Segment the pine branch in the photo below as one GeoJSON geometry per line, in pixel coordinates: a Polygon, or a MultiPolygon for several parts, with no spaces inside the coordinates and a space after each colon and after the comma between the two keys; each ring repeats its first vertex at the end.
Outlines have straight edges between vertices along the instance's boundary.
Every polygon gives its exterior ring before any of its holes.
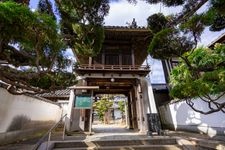
{"type": "MultiPolygon", "coordinates": [[[[187,104],[195,111],[202,114],[206,114],[205,115],[213,113],[218,112],[224,109],[225,107],[225,102],[220,104],[221,105],[217,105],[217,108],[215,108],[209,107],[210,110],[208,111],[203,111],[198,109],[194,106],[194,102],[191,102],[194,100],[190,99],[186,99],[186,104],[187,104]]],[[[224,113],[225,113],[225,111],[221,111],[224,113]]]]}
{"type": "Polygon", "coordinates": [[[200,2],[196,3],[194,3],[194,5],[192,9],[190,10],[192,11],[188,10],[187,10],[182,13],[175,18],[175,19],[168,23],[168,25],[169,27],[177,25],[185,21],[189,18],[206,3],[209,1],[207,0],[201,0],[200,2]]]}

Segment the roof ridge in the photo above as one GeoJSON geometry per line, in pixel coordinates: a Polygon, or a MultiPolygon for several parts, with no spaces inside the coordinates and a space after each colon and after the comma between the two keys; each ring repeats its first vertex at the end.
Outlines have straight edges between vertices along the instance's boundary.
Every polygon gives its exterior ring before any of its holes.
{"type": "Polygon", "coordinates": [[[126,29],[147,29],[147,27],[143,26],[137,26],[136,28],[127,26],[116,26],[106,25],[108,26],[104,26],[104,28],[113,28],[126,29]]]}

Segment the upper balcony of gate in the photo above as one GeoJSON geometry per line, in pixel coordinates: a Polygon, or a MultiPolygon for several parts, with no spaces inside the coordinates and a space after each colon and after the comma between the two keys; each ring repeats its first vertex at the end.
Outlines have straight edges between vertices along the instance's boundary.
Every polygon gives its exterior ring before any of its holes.
{"type": "Polygon", "coordinates": [[[93,73],[108,73],[106,72],[115,73],[128,73],[146,75],[148,74],[150,70],[149,66],[141,66],[145,60],[147,56],[147,48],[152,37],[151,32],[147,29],[143,27],[132,28],[128,27],[106,26],[105,29],[105,38],[102,47],[102,49],[98,55],[94,57],[85,58],[84,56],[78,56],[79,65],[75,69],[78,74],[93,73]]]}

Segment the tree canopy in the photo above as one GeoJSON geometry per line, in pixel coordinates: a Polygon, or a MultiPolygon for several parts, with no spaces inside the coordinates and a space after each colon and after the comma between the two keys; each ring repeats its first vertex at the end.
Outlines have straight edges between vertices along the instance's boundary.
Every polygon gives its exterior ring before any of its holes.
{"type": "MultiPolygon", "coordinates": [[[[103,31],[104,17],[109,13],[109,0],[55,0],[56,8],[55,13],[50,0],[40,0],[36,11],[31,11],[28,6],[30,0],[14,0],[16,1],[0,0],[0,80],[7,85],[7,89],[12,93],[16,94],[27,93],[38,93],[65,87],[76,83],[75,76],[67,71],[67,68],[71,62],[65,55],[66,48],[71,48],[76,55],[93,56],[97,55],[101,48],[104,37],[104,29],[103,31]]],[[[160,3],[167,7],[181,7],[182,11],[176,14],[166,16],[160,12],[152,15],[147,19],[148,27],[154,36],[149,44],[148,51],[153,58],[162,59],[168,59],[174,57],[180,58],[180,64],[173,71],[171,77],[171,95],[178,98],[183,99],[199,96],[218,95],[213,101],[214,107],[209,103],[210,112],[216,112],[212,109],[222,110],[223,104],[214,103],[220,96],[223,92],[223,79],[222,81],[224,61],[222,53],[224,45],[219,46],[214,49],[202,48],[196,48],[202,33],[207,26],[212,31],[219,31],[225,28],[225,0],[142,0],[149,4],[155,4],[160,3]],[[195,86],[200,86],[204,90],[188,91],[195,86]],[[207,8],[198,13],[198,10],[204,6],[207,8]],[[217,80],[212,82],[212,78],[217,80]],[[185,90],[181,89],[185,86],[185,90]],[[208,59],[204,58],[206,55],[208,59]],[[179,77],[185,77],[184,79],[179,77]]],[[[136,3],[136,0],[127,0],[132,3],[136,3]]],[[[192,102],[188,101],[191,107],[192,102]]]]}
{"type": "Polygon", "coordinates": [[[53,16],[51,16],[44,12],[40,11],[36,11],[32,12],[27,6],[26,3],[18,3],[10,1],[3,2],[0,2],[0,80],[8,85],[7,90],[14,94],[29,93],[37,93],[49,91],[61,88],[76,83],[73,73],[67,72],[66,67],[70,64],[70,60],[66,58],[64,54],[66,47],[59,32],[59,28],[53,16]]]}
{"type": "Polygon", "coordinates": [[[225,103],[220,98],[225,95],[224,84],[225,68],[224,51],[225,45],[216,45],[213,49],[203,47],[197,48],[197,44],[199,43],[202,32],[203,33],[204,29],[208,27],[212,31],[219,31],[225,29],[225,9],[224,11],[225,4],[224,0],[173,0],[175,1],[167,0],[147,0],[148,3],[161,3],[168,7],[175,6],[182,6],[182,12],[174,15],[166,16],[160,13],[151,15],[148,19],[148,28],[153,32],[154,36],[149,46],[148,50],[151,56],[158,59],[168,59],[176,57],[180,59],[179,64],[172,71],[170,78],[170,95],[174,98],[181,100],[185,100],[190,107],[196,111],[204,114],[208,114],[220,111],[225,112],[225,103]],[[209,110],[202,110],[194,105],[194,100],[198,98],[207,104],[209,110]],[[198,12],[197,11],[206,4],[205,10],[198,12]]]}
{"type": "Polygon", "coordinates": [[[100,50],[104,37],[103,26],[104,16],[108,14],[109,7],[108,0],[80,0],[74,1],[66,0],[62,1],[58,0],[54,1],[57,8],[56,12],[53,11],[51,0],[39,0],[37,11],[31,11],[28,6],[30,0],[17,0],[13,1],[9,0],[1,0],[0,3],[0,79],[7,87],[8,91],[14,94],[32,93],[32,94],[50,91],[66,87],[76,83],[76,78],[72,73],[67,71],[67,68],[71,65],[71,61],[66,57],[65,52],[66,48],[71,48],[77,55],[90,56],[96,55],[100,50]],[[58,17],[60,23],[57,23],[56,13],[58,17]]]}
{"type": "Polygon", "coordinates": [[[101,49],[102,43],[104,39],[104,34],[103,27],[104,17],[108,14],[109,8],[109,1],[107,0],[78,0],[74,1],[68,0],[60,1],[62,0],[56,0],[56,2],[61,19],[60,21],[61,27],[61,31],[65,41],[72,49],[77,55],[89,56],[93,56],[98,54],[98,53],[101,49]]]}
{"type": "Polygon", "coordinates": [[[109,112],[109,110],[113,105],[113,101],[109,99],[112,99],[109,97],[103,96],[105,97],[101,97],[101,99],[96,102],[93,103],[93,108],[97,113],[99,117],[100,121],[102,121],[102,122],[107,120],[108,118],[109,117],[107,112],[109,112]]]}
{"type": "Polygon", "coordinates": [[[186,100],[187,104],[196,111],[204,114],[208,114],[220,111],[225,112],[225,102],[219,99],[225,94],[225,56],[225,44],[216,44],[214,49],[206,48],[201,47],[196,49],[191,53],[189,52],[187,55],[187,59],[190,64],[191,68],[186,64],[186,62],[181,59],[179,65],[173,69],[170,78],[171,91],[170,92],[171,96],[182,100],[186,100]],[[209,110],[202,110],[194,105],[194,99],[198,98],[208,105],[209,110]]]}
{"type": "Polygon", "coordinates": [[[221,8],[225,6],[225,5],[223,0],[199,0],[195,1],[191,0],[179,0],[175,1],[165,0],[158,0],[154,1],[148,0],[149,3],[157,3],[162,2],[166,6],[170,7],[171,6],[182,6],[182,11],[177,14],[169,16],[165,16],[160,13],[149,16],[148,21],[148,26],[155,35],[149,46],[148,52],[155,58],[160,59],[175,57],[180,57],[186,52],[195,49],[197,45],[200,40],[200,36],[206,27],[209,27],[211,31],[219,31],[225,28],[225,11],[221,8]],[[196,11],[206,4],[208,4],[209,7],[205,9],[205,11],[199,13],[196,11]]]}

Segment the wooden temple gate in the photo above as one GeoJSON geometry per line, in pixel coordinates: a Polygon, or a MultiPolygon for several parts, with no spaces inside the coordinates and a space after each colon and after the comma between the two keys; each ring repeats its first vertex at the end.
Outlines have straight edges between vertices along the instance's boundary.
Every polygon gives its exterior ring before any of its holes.
{"type": "Polygon", "coordinates": [[[124,94],[128,99],[128,127],[131,129],[136,129],[142,132],[148,132],[147,113],[157,113],[152,88],[149,80],[145,78],[150,71],[149,66],[144,66],[142,65],[147,56],[147,46],[149,42],[148,38],[150,34],[149,30],[142,28],[113,27],[105,27],[105,38],[101,52],[97,56],[93,57],[77,56],[79,63],[75,69],[80,78],[77,88],[75,88],[71,91],[69,109],[69,121],[67,129],[71,131],[76,130],[91,131],[91,125],[90,120],[92,112],[92,108],[81,110],[74,108],[74,98],[80,94],[88,94],[94,97],[98,94],[124,94]]]}

